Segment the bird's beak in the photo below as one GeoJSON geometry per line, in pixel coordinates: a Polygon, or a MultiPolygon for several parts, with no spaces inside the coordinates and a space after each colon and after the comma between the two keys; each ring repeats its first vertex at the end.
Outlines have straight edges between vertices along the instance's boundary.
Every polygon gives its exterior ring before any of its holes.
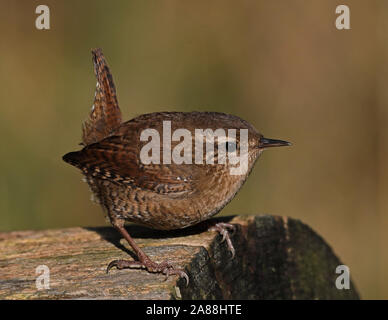
{"type": "Polygon", "coordinates": [[[271,147],[287,146],[291,146],[292,144],[289,142],[281,140],[271,139],[266,138],[262,137],[260,140],[259,144],[259,148],[263,149],[271,147]]]}

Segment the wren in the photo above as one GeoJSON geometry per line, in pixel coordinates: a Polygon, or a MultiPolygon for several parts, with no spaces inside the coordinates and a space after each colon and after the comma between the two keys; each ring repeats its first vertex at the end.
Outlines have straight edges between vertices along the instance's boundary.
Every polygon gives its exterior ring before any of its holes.
{"type": "MultiPolygon", "coordinates": [[[[127,268],[142,268],[150,272],[161,273],[167,276],[175,274],[185,278],[188,284],[189,279],[186,272],[171,265],[168,261],[157,263],[151,260],[135,242],[124,227],[126,221],[138,223],[151,228],[165,230],[180,229],[197,224],[212,217],[231,201],[246,180],[256,161],[265,148],[290,145],[289,142],[265,138],[249,123],[236,116],[214,112],[162,112],[145,114],[123,123],[121,113],[118,103],[113,79],[101,49],[94,49],[92,53],[95,73],[97,81],[94,103],[88,118],[83,125],[82,150],[68,153],[63,156],[63,160],[81,170],[97,202],[100,203],[111,223],[128,242],[137,255],[138,261],[122,260],[114,260],[108,265],[107,272],[113,267],[120,269],[127,268]],[[171,139],[162,143],[162,148],[156,143],[157,148],[151,150],[155,161],[145,161],[141,157],[143,147],[150,142],[141,135],[147,130],[159,137],[165,137],[163,130],[166,123],[170,125],[171,132],[179,131],[193,144],[176,149],[182,142],[180,138],[171,139]],[[240,132],[240,135],[229,135],[224,141],[217,135],[217,148],[210,148],[210,155],[206,154],[202,163],[195,157],[204,155],[208,148],[194,150],[198,145],[197,132],[223,132],[240,132]],[[245,169],[237,174],[231,174],[241,163],[220,159],[227,153],[237,155],[240,150],[240,162],[245,161],[245,169]],[[171,148],[180,161],[171,160],[171,151],[161,149],[171,148]],[[181,152],[184,152],[186,161],[182,161],[181,152]],[[242,137],[245,131],[246,140],[243,144],[242,137]],[[245,158],[241,157],[243,150],[245,146],[245,158]]],[[[217,223],[208,228],[221,233],[233,257],[235,252],[228,231],[234,229],[233,225],[225,223],[217,223]]]]}

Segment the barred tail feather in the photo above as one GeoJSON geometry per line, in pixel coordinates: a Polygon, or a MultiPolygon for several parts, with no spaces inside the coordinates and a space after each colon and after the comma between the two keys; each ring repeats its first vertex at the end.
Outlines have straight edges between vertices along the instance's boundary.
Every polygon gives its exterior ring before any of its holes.
{"type": "Polygon", "coordinates": [[[101,49],[96,49],[92,50],[94,69],[97,80],[94,103],[88,118],[83,124],[82,129],[83,132],[82,139],[84,145],[89,145],[99,141],[108,136],[121,124],[122,120],[121,112],[118,104],[115,87],[112,76],[101,49]]]}

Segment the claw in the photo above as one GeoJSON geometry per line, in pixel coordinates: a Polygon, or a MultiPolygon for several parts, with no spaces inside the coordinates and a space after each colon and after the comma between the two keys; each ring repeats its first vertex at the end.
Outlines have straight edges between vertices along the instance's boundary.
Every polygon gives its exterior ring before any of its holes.
{"type": "Polygon", "coordinates": [[[235,256],[235,251],[234,247],[230,238],[228,229],[230,229],[233,234],[236,230],[236,226],[231,224],[225,223],[218,223],[208,229],[211,231],[215,231],[219,232],[222,237],[221,243],[222,243],[226,240],[227,245],[228,249],[231,253],[232,257],[232,260],[235,256]]]}
{"type": "Polygon", "coordinates": [[[111,261],[108,265],[106,270],[106,274],[109,274],[109,272],[111,268],[116,266],[117,268],[117,264],[118,260],[115,260],[111,261]]]}
{"type": "Polygon", "coordinates": [[[231,253],[232,257],[231,256],[232,260],[235,256],[235,250],[233,245],[229,237],[227,237],[227,240],[226,238],[228,248],[231,253]]]}
{"type": "Polygon", "coordinates": [[[187,274],[182,270],[174,268],[172,264],[168,261],[163,262],[158,264],[150,260],[146,260],[142,262],[138,261],[120,260],[113,260],[108,264],[106,272],[107,274],[111,268],[115,267],[118,269],[122,269],[127,268],[131,269],[136,268],[142,268],[146,269],[149,273],[161,273],[166,276],[164,281],[166,281],[170,275],[178,275],[181,277],[185,278],[187,287],[189,283],[189,278],[187,274]]]}
{"type": "Polygon", "coordinates": [[[189,279],[188,275],[184,272],[181,272],[183,273],[179,276],[185,278],[186,282],[186,288],[189,284],[189,279]]]}
{"type": "Polygon", "coordinates": [[[164,282],[165,280],[166,282],[170,274],[169,269],[169,267],[165,267],[167,268],[163,269],[162,274],[166,275],[165,276],[164,282]]]}
{"type": "Polygon", "coordinates": [[[222,243],[226,240],[227,235],[227,231],[224,229],[223,228],[220,232],[220,233],[222,236],[221,244],[222,243]]]}

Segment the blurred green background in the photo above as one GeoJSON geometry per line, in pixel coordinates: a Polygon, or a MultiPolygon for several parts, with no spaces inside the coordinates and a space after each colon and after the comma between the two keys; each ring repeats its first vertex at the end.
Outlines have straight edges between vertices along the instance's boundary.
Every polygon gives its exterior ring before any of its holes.
{"type": "Polygon", "coordinates": [[[268,213],[301,219],[322,235],[347,265],[363,298],[388,298],[388,255],[386,251],[388,219],[388,106],[388,1],[345,1],[351,11],[351,30],[338,31],[335,27],[337,1],[320,0],[254,1],[183,1],[179,0],[125,1],[43,1],[51,9],[51,31],[40,31],[35,28],[35,9],[42,1],[0,1],[0,134],[1,138],[0,169],[0,231],[101,225],[106,223],[100,208],[89,201],[90,193],[86,184],[81,182],[81,173],[61,160],[62,154],[79,149],[81,124],[92,106],[95,84],[90,50],[96,47],[102,47],[116,81],[119,101],[125,121],[142,113],[161,111],[220,111],[237,115],[247,120],[268,137],[284,139],[294,143],[292,148],[273,149],[264,153],[247,182],[235,199],[223,210],[221,214],[253,214],[268,213]]]}

